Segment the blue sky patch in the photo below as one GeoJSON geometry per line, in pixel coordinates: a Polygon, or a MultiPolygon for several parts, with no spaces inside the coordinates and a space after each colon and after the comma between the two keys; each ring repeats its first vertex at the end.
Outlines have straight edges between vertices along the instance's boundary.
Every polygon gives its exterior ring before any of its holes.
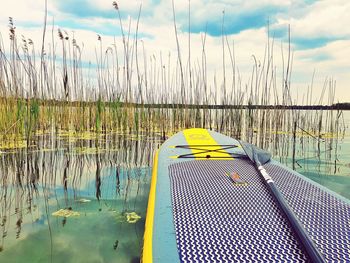
{"type": "MultiPolygon", "coordinates": [[[[244,30],[261,28],[267,26],[266,24],[275,22],[275,17],[277,13],[285,12],[281,7],[270,6],[244,13],[234,14],[228,11],[225,11],[224,24],[224,34],[237,34],[244,30]]],[[[222,23],[223,17],[222,12],[218,12],[218,14],[214,19],[206,21],[196,21],[194,18],[191,22],[191,32],[194,33],[205,32],[207,29],[207,33],[212,36],[218,36],[222,35],[222,23]]],[[[187,19],[183,14],[181,21],[181,30],[188,32],[188,23],[187,19]]]]}
{"type": "Polygon", "coordinates": [[[66,0],[64,1],[60,0],[56,0],[56,2],[58,9],[62,12],[70,14],[78,17],[85,18],[94,17],[113,18],[117,18],[116,10],[113,9],[112,2],[111,3],[111,9],[107,11],[105,10],[100,10],[95,6],[91,5],[88,1],[82,0],[66,0]]]}
{"type": "Polygon", "coordinates": [[[292,42],[296,47],[298,49],[310,49],[319,48],[324,46],[333,41],[337,40],[337,38],[322,37],[308,38],[298,38],[292,37],[292,42]]]}
{"type": "MultiPolygon", "coordinates": [[[[224,32],[222,32],[222,19],[213,20],[207,22],[207,25],[193,21],[191,25],[191,32],[194,33],[205,32],[207,29],[207,33],[212,36],[219,36],[223,34],[221,33],[228,34],[236,34],[240,32],[245,30],[250,29],[260,28],[266,26],[268,21],[268,16],[267,18],[265,14],[250,14],[242,15],[237,18],[233,17],[227,18],[225,20],[224,28],[224,32]]],[[[181,30],[188,31],[188,25],[183,25],[181,30]]]]}
{"type": "MultiPolygon", "coordinates": [[[[110,8],[107,10],[103,10],[85,0],[56,0],[57,7],[61,12],[66,13],[78,18],[97,18],[118,19],[118,13],[112,5],[113,1],[110,2],[110,8]]],[[[136,19],[139,12],[139,7],[134,10],[125,12],[122,7],[119,6],[119,13],[122,19],[126,19],[129,15],[130,16],[136,19]]],[[[144,17],[148,16],[153,15],[153,10],[142,10],[141,17],[144,17]]],[[[159,4],[161,0],[154,0],[151,2],[155,5],[159,4]]],[[[123,3],[126,4],[128,3],[123,3]]]]}
{"type": "MultiPolygon", "coordinates": [[[[329,37],[331,36],[325,37],[321,36],[317,37],[299,37],[293,36],[293,27],[291,24],[291,42],[295,47],[296,49],[301,50],[319,48],[324,46],[331,42],[341,39],[340,37],[329,37]]],[[[281,26],[275,27],[271,29],[270,35],[276,39],[280,39],[284,42],[288,43],[288,25],[284,25],[286,26],[281,26]]]]}
{"type": "MultiPolygon", "coordinates": [[[[113,25],[109,24],[97,27],[93,24],[89,24],[79,23],[79,21],[72,19],[67,19],[69,20],[60,21],[56,21],[54,25],[62,30],[66,28],[78,30],[87,30],[91,31],[96,32],[96,41],[97,39],[97,34],[101,35],[103,41],[103,35],[112,36],[121,36],[121,31],[120,26],[117,19],[113,25]]],[[[151,39],[154,37],[150,35],[139,31],[138,34],[138,39],[147,38],[147,39],[151,39]]],[[[133,37],[135,36],[135,26],[131,28],[130,36],[133,37]]],[[[127,34],[126,28],[124,28],[124,34],[127,34]]],[[[69,35],[72,32],[68,32],[69,35]]]]}

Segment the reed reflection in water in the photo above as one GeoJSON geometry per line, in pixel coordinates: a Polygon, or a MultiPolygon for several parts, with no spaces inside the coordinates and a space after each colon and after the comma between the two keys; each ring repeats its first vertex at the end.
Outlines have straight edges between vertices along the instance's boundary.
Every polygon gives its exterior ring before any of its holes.
{"type": "Polygon", "coordinates": [[[58,140],[54,149],[25,149],[10,153],[3,153],[0,158],[1,187],[0,212],[1,227],[0,262],[113,262],[129,262],[138,258],[141,248],[150,181],[150,168],[154,147],[158,147],[158,138],[153,138],[110,135],[101,140],[58,140]]]}
{"type": "MultiPolygon", "coordinates": [[[[154,150],[168,137],[185,127],[177,125],[178,110],[157,109],[160,122],[155,125],[149,123],[150,129],[127,130],[123,129],[118,132],[74,132],[55,130],[50,134],[37,134],[26,142],[26,147],[18,149],[7,149],[0,154],[0,220],[2,237],[0,247],[0,262],[137,262],[141,252],[146,211],[151,175],[151,169],[154,150]]],[[[345,124],[344,117],[334,112],[317,112],[269,110],[246,110],[240,109],[218,110],[198,109],[190,110],[186,109],[183,113],[190,119],[189,127],[211,128],[227,135],[254,143],[271,152],[275,159],[304,174],[317,175],[316,180],[326,185],[333,176],[325,181],[324,176],[337,175],[341,176],[343,186],[350,167],[344,161],[344,148],[340,147],[348,142],[349,138],[345,136],[349,128],[345,124]],[[266,119],[262,124],[261,118],[266,119]]],[[[346,187],[337,191],[344,195],[346,187]]]]}

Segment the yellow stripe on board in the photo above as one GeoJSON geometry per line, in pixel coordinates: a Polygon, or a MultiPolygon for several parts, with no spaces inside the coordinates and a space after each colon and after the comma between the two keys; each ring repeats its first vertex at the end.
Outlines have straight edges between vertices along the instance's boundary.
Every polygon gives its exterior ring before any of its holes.
{"type": "Polygon", "coordinates": [[[152,178],[148,203],[146,221],[145,225],[144,240],[144,244],[142,258],[142,262],[145,263],[152,263],[153,261],[153,255],[152,251],[153,247],[152,248],[153,230],[154,216],[155,204],[156,188],[157,178],[158,160],[159,150],[157,150],[156,154],[155,154],[152,173],[152,178]]]}
{"type": "Polygon", "coordinates": [[[228,160],[229,159],[233,159],[230,154],[229,154],[224,150],[222,148],[214,139],[206,129],[197,128],[188,129],[183,131],[185,137],[188,145],[192,152],[192,153],[196,159],[204,159],[209,157],[209,158],[222,159],[228,160]],[[209,150],[212,152],[204,152],[209,150]],[[215,151],[217,150],[222,152],[215,151]]]}

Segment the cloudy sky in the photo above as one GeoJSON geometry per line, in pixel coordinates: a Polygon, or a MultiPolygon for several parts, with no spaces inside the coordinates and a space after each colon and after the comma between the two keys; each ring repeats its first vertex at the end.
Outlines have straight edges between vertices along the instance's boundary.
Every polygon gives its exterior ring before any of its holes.
{"type": "MultiPolygon", "coordinates": [[[[350,100],[350,0],[326,0],[322,1],[310,0],[206,0],[175,0],[177,26],[183,51],[188,49],[187,35],[191,32],[191,48],[194,57],[200,54],[202,32],[207,32],[206,44],[209,69],[217,73],[222,65],[220,58],[223,14],[224,10],[224,34],[234,42],[236,63],[241,74],[243,83],[248,83],[254,62],[253,55],[259,60],[263,61],[267,35],[267,24],[269,24],[270,35],[274,40],[277,72],[282,72],[282,50],[286,49],[288,37],[288,24],[291,28],[291,45],[293,53],[292,90],[299,102],[304,95],[314,76],[313,85],[316,101],[327,79],[334,79],[336,84],[336,101],[345,102],[350,100]],[[191,13],[191,23],[189,28],[188,18],[189,2],[191,13]]],[[[48,0],[48,30],[60,28],[76,38],[84,47],[84,61],[95,61],[95,48],[99,45],[97,34],[101,35],[104,45],[113,44],[113,38],[121,35],[118,17],[111,0],[48,0]]],[[[136,21],[141,3],[142,7],[139,29],[139,37],[143,42],[149,54],[162,52],[166,54],[172,52],[176,58],[176,49],[171,0],[119,0],[118,4],[122,20],[126,28],[130,20],[134,31],[136,21]]],[[[29,1],[25,0],[1,0],[0,19],[0,30],[5,46],[8,41],[8,17],[13,17],[18,35],[23,35],[40,43],[44,16],[44,0],[29,1]]],[[[55,32],[55,41],[59,41],[55,32]]]]}

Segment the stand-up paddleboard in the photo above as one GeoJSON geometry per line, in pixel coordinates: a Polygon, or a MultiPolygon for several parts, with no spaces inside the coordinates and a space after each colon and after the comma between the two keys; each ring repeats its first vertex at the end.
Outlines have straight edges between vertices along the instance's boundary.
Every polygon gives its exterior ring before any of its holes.
{"type": "Polygon", "coordinates": [[[350,202],[320,185],[289,169],[277,162],[264,157],[257,161],[266,160],[258,170],[255,158],[259,153],[249,151],[236,140],[215,132],[203,129],[189,129],[176,134],[165,142],[157,152],[154,162],[150,195],[148,204],[142,261],[146,263],[179,262],[310,262],[309,255],[290,221],[273,194],[265,181],[272,180],[290,209],[325,262],[350,262],[350,202]],[[266,173],[272,178],[267,179],[266,173]],[[266,175],[266,180],[260,174],[266,175]]]}

